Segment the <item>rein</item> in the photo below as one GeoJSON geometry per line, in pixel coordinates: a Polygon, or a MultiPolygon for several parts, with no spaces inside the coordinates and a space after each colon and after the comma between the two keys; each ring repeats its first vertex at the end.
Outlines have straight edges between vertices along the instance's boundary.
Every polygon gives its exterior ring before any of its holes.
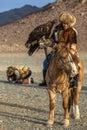
{"type": "MultiPolygon", "coordinates": [[[[65,66],[71,61],[64,62],[61,56],[59,56],[58,55],[57,60],[61,62],[63,66],[63,68],[67,67],[65,66]]],[[[64,70],[65,70],[66,69],[64,69],[64,70]]]]}
{"type": "Polygon", "coordinates": [[[59,51],[59,55],[57,55],[57,60],[62,63],[63,67],[63,70],[67,71],[66,70],[66,65],[69,63],[73,62],[73,61],[70,54],[68,50],[64,45],[63,48],[65,48],[67,53],[68,54],[64,57],[61,56],[59,51]],[[63,59],[65,59],[68,55],[68,61],[66,62],[65,63],[63,59]]]}

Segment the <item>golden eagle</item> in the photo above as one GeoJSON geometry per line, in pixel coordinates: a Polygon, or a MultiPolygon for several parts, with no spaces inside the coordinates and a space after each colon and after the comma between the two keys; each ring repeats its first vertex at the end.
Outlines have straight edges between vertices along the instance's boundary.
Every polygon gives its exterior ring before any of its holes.
{"type": "Polygon", "coordinates": [[[25,44],[26,48],[30,49],[28,51],[29,56],[30,55],[32,55],[35,50],[39,48],[39,42],[40,40],[44,35],[45,39],[49,39],[49,38],[51,35],[53,28],[55,25],[57,21],[55,18],[54,20],[50,21],[47,22],[47,23],[37,26],[29,35],[28,39],[25,44]]]}

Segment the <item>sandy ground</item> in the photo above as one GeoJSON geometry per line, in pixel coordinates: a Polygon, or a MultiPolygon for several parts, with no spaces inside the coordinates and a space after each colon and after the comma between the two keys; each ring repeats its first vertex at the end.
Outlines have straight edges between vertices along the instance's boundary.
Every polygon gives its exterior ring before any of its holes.
{"type": "MultiPolygon", "coordinates": [[[[65,130],[65,129],[61,124],[63,117],[62,100],[60,95],[58,94],[56,98],[55,118],[55,122],[52,128],[49,128],[45,125],[48,119],[49,113],[49,99],[46,87],[42,87],[38,86],[38,83],[41,82],[42,78],[42,62],[44,58],[45,57],[43,52],[34,53],[31,57],[28,56],[26,52],[24,53],[19,53],[13,54],[15,53],[9,54],[10,53],[0,54],[0,101],[0,130],[50,130],[48,129],[55,130],[65,130]],[[33,77],[36,84],[11,84],[7,82],[6,75],[6,70],[9,65],[20,66],[28,66],[30,67],[32,71],[32,76],[30,77],[33,77]]],[[[87,53],[80,53],[80,57],[81,57],[84,63],[85,73],[84,79],[83,86],[80,96],[80,102],[79,107],[80,105],[81,119],[78,121],[74,120],[70,118],[70,124],[69,128],[66,129],[69,130],[87,130],[87,79],[87,68],[86,70],[87,64],[87,53]]]]}

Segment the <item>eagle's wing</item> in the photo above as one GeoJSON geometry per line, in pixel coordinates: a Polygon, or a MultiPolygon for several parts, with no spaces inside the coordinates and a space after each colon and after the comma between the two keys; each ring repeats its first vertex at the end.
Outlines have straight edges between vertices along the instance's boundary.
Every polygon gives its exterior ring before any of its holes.
{"type": "Polygon", "coordinates": [[[47,23],[37,26],[29,35],[28,39],[25,44],[25,46],[29,49],[28,52],[29,55],[32,55],[35,50],[39,48],[39,43],[40,39],[44,36],[47,40],[48,39],[52,28],[55,22],[54,23],[54,19],[53,21],[48,21],[47,23]]]}

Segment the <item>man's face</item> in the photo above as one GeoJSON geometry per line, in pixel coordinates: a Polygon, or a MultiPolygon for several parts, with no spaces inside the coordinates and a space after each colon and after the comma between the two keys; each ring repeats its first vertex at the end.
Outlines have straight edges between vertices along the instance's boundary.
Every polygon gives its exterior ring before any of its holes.
{"type": "Polygon", "coordinates": [[[65,23],[63,23],[63,27],[65,31],[66,30],[71,26],[69,24],[65,23]]]}

